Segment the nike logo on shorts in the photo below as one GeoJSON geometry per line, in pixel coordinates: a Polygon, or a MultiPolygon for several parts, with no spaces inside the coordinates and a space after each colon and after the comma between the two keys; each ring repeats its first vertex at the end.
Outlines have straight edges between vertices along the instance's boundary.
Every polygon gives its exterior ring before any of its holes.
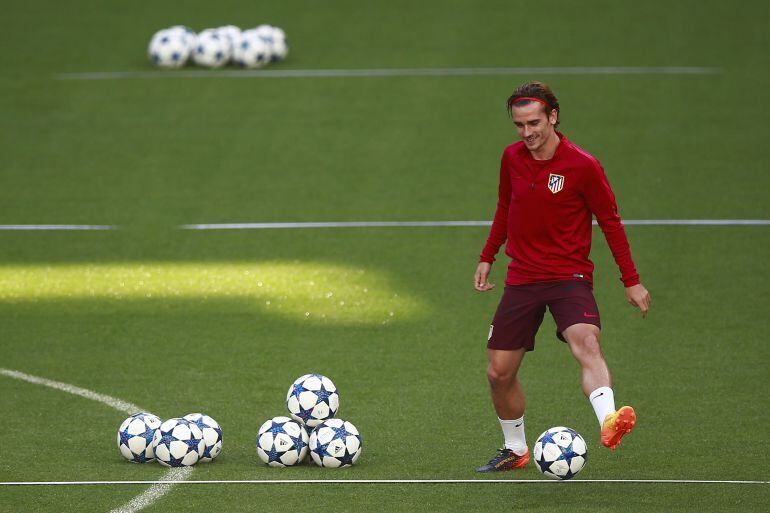
{"type": "Polygon", "coordinates": [[[586,312],[583,313],[585,314],[583,314],[585,318],[597,318],[600,316],[597,314],[590,314],[586,312]]]}

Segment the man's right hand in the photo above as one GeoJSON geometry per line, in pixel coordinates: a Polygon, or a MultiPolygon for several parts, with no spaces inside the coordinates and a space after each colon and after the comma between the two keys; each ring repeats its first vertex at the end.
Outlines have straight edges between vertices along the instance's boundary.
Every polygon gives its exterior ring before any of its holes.
{"type": "Polygon", "coordinates": [[[491,290],[495,285],[488,282],[488,278],[491,268],[492,264],[488,262],[480,262],[477,267],[474,280],[474,286],[477,291],[485,292],[491,290]]]}

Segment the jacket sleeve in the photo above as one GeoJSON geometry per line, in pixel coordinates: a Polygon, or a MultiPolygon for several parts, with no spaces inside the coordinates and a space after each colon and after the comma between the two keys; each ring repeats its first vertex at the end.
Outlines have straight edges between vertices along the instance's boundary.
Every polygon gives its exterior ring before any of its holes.
{"type": "Polygon", "coordinates": [[[498,190],[498,201],[496,210],[488,238],[484,247],[480,255],[480,261],[491,263],[495,261],[495,257],[500,247],[507,239],[507,229],[508,213],[512,193],[509,173],[506,152],[504,152],[501,160],[500,173],[500,180],[498,190]]]}
{"type": "Polygon", "coordinates": [[[604,170],[597,161],[593,161],[588,168],[584,188],[584,196],[592,213],[596,218],[621,273],[621,280],[626,288],[640,283],[640,278],[633,262],[630,247],[623,224],[617,210],[617,204],[604,170]]]}

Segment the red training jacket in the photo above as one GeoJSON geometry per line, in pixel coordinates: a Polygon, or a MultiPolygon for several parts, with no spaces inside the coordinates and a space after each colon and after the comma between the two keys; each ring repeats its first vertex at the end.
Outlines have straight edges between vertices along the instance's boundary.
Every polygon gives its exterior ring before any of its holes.
{"type": "Polygon", "coordinates": [[[627,288],[640,283],[623,225],[617,211],[614,195],[598,160],[557,132],[561,141],[553,157],[546,161],[535,160],[521,141],[508,146],[503,153],[501,164],[498,204],[488,239],[480,255],[480,261],[493,263],[500,246],[507,240],[505,252],[512,260],[508,268],[506,285],[563,280],[584,279],[592,283],[593,264],[589,258],[592,229],[592,214],[596,217],[621,273],[621,280],[627,288]]]}

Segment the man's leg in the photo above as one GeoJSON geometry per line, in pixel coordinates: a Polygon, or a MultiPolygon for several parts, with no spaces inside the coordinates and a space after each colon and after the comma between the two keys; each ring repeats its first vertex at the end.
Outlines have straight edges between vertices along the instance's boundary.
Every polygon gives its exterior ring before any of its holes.
{"type": "Polygon", "coordinates": [[[516,350],[502,350],[488,349],[488,358],[487,377],[490,385],[492,400],[499,419],[510,420],[517,419],[523,416],[525,408],[525,397],[521,386],[517,378],[517,373],[526,351],[523,347],[516,350]]]}
{"type": "Polygon", "coordinates": [[[525,397],[520,383],[517,378],[517,372],[526,351],[525,347],[514,350],[504,350],[488,349],[488,360],[487,375],[490,386],[492,401],[502,429],[505,442],[505,446],[485,465],[476,470],[480,472],[507,470],[525,467],[529,460],[529,454],[525,438],[524,421],[525,397]]]}
{"type": "Polygon", "coordinates": [[[592,324],[581,323],[570,326],[561,333],[567,342],[573,355],[580,365],[582,370],[582,390],[586,396],[590,396],[591,392],[602,387],[611,387],[611,376],[600,347],[600,331],[598,327],[592,324]]]}
{"type": "Polygon", "coordinates": [[[584,393],[589,399],[593,407],[602,430],[602,444],[613,449],[619,444],[622,437],[633,429],[636,419],[634,410],[629,405],[615,411],[614,392],[611,388],[611,376],[602,352],[599,341],[600,331],[598,327],[592,324],[578,323],[570,326],[563,331],[562,335],[567,342],[573,355],[580,365],[582,370],[582,388],[584,393]]]}

